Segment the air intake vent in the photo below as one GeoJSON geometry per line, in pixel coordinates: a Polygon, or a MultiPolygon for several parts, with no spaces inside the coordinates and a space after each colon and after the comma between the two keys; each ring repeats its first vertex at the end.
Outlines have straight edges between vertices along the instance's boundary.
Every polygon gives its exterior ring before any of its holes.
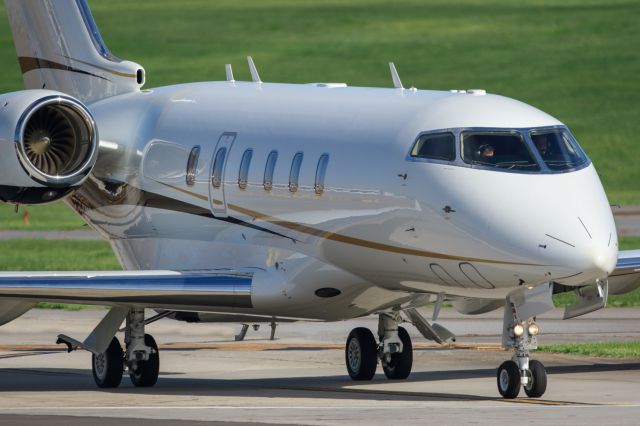
{"type": "Polygon", "coordinates": [[[83,105],[72,99],[58,96],[39,100],[24,113],[18,126],[17,133],[18,137],[16,141],[21,162],[25,168],[35,180],[48,185],[75,185],[80,183],[89,172],[95,163],[97,152],[97,138],[95,124],[90,114],[83,105]]]}

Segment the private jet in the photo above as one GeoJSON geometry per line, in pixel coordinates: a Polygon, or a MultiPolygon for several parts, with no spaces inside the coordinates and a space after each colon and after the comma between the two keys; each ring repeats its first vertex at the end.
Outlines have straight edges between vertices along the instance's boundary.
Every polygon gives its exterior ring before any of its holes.
{"type": "Polygon", "coordinates": [[[502,345],[514,355],[497,368],[497,388],[504,398],[515,398],[522,388],[529,397],[542,397],[548,384],[544,365],[530,358],[540,330],[535,318],[553,308],[553,293],[576,292],[578,302],[564,311],[567,319],[605,307],[607,295],[640,287],[640,251],[620,251],[611,209],[594,166],[567,127],[557,119],[525,103],[477,89],[442,91],[406,89],[391,62],[391,88],[350,87],[343,83],[280,84],[263,82],[252,59],[247,58],[252,81],[235,81],[231,65],[226,65],[226,80],[146,89],[144,67],[116,57],[106,48],[85,0],[4,0],[26,90],[0,95],[0,201],[31,206],[62,200],[109,243],[124,270],[111,272],[0,272],[0,325],[19,317],[41,301],[103,305],[111,308],[85,339],[59,334],[58,343],[92,352],[92,373],[98,387],[117,388],[126,372],[135,386],[154,386],[160,367],[158,344],[144,327],[164,317],[187,322],[241,318],[244,322],[316,320],[331,322],[377,314],[379,329],[355,328],[348,335],[345,347],[346,370],[353,380],[372,380],[379,363],[388,379],[407,379],[412,369],[412,342],[403,323],[412,324],[426,338],[442,344],[456,337],[436,320],[445,300],[468,316],[503,308],[502,345]],[[428,319],[417,309],[433,304],[433,315],[428,319]],[[124,344],[115,336],[124,323],[124,344]]]}

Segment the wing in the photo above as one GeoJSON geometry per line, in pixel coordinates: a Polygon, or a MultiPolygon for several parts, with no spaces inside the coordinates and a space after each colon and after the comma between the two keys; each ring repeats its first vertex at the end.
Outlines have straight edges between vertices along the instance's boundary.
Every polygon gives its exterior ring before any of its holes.
{"type": "Polygon", "coordinates": [[[626,251],[620,251],[617,264],[615,269],[609,277],[609,294],[621,294],[626,293],[640,287],[640,250],[628,250],[626,251]]]}
{"type": "Polygon", "coordinates": [[[46,301],[51,302],[92,304],[114,306],[136,306],[176,310],[206,311],[218,308],[252,308],[251,292],[253,273],[220,271],[188,273],[167,270],[143,271],[103,272],[8,272],[0,273],[0,299],[30,302],[46,301]]]}

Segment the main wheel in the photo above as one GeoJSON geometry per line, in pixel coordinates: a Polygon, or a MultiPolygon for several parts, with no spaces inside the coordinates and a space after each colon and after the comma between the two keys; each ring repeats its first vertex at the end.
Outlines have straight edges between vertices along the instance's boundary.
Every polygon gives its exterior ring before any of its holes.
{"type": "Polygon", "coordinates": [[[101,388],[114,388],[119,386],[121,382],[123,374],[123,369],[124,353],[118,339],[114,337],[105,352],[92,355],[92,369],[93,377],[97,386],[101,388]]]}
{"type": "Polygon", "coordinates": [[[400,380],[405,379],[410,375],[413,361],[412,344],[411,339],[407,331],[402,327],[398,327],[398,334],[403,346],[403,350],[401,352],[392,354],[389,362],[387,363],[383,362],[383,366],[384,372],[387,378],[400,380]]]}
{"type": "Polygon", "coordinates": [[[505,398],[510,399],[516,398],[520,390],[521,384],[520,372],[517,364],[513,361],[509,360],[504,362],[498,369],[497,374],[497,381],[499,393],[505,398]]]}
{"type": "Polygon", "coordinates": [[[371,380],[375,374],[377,363],[377,346],[375,338],[373,334],[369,329],[360,327],[352,330],[347,339],[345,351],[345,357],[347,369],[350,377],[354,380],[371,380]]]}
{"type": "Polygon", "coordinates": [[[145,344],[155,350],[149,354],[149,359],[146,361],[138,361],[135,368],[130,370],[130,378],[134,386],[139,387],[150,387],[156,384],[159,373],[159,354],[158,347],[153,337],[149,334],[145,334],[145,344]]]}
{"type": "Polygon", "coordinates": [[[547,385],[547,378],[546,371],[542,363],[536,360],[529,361],[529,383],[524,386],[525,393],[530,397],[535,398],[539,398],[545,393],[547,385]]]}

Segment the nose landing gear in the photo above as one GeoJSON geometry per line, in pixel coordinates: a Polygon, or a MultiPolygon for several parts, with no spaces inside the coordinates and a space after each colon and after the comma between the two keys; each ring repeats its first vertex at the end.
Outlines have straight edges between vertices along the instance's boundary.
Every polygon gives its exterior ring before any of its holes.
{"type": "Polygon", "coordinates": [[[527,396],[534,398],[539,398],[545,393],[547,385],[547,377],[545,368],[541,362],[529,359],[530,350],[537,348],[537,336],[540,329],[534,321],[536,316],[553,308],[550,285],[544,285],[530,289],[524,289],[516,295],[507,297],[504,314],[503,331],[503,347],[514,349],[513,359],[504,362],[497,370],[497,383],[499,392],[504,398],[511,399],[517,397],[522,386],[527,396]],[[523,322],[522,318],[526,318],[523,322]]]}

